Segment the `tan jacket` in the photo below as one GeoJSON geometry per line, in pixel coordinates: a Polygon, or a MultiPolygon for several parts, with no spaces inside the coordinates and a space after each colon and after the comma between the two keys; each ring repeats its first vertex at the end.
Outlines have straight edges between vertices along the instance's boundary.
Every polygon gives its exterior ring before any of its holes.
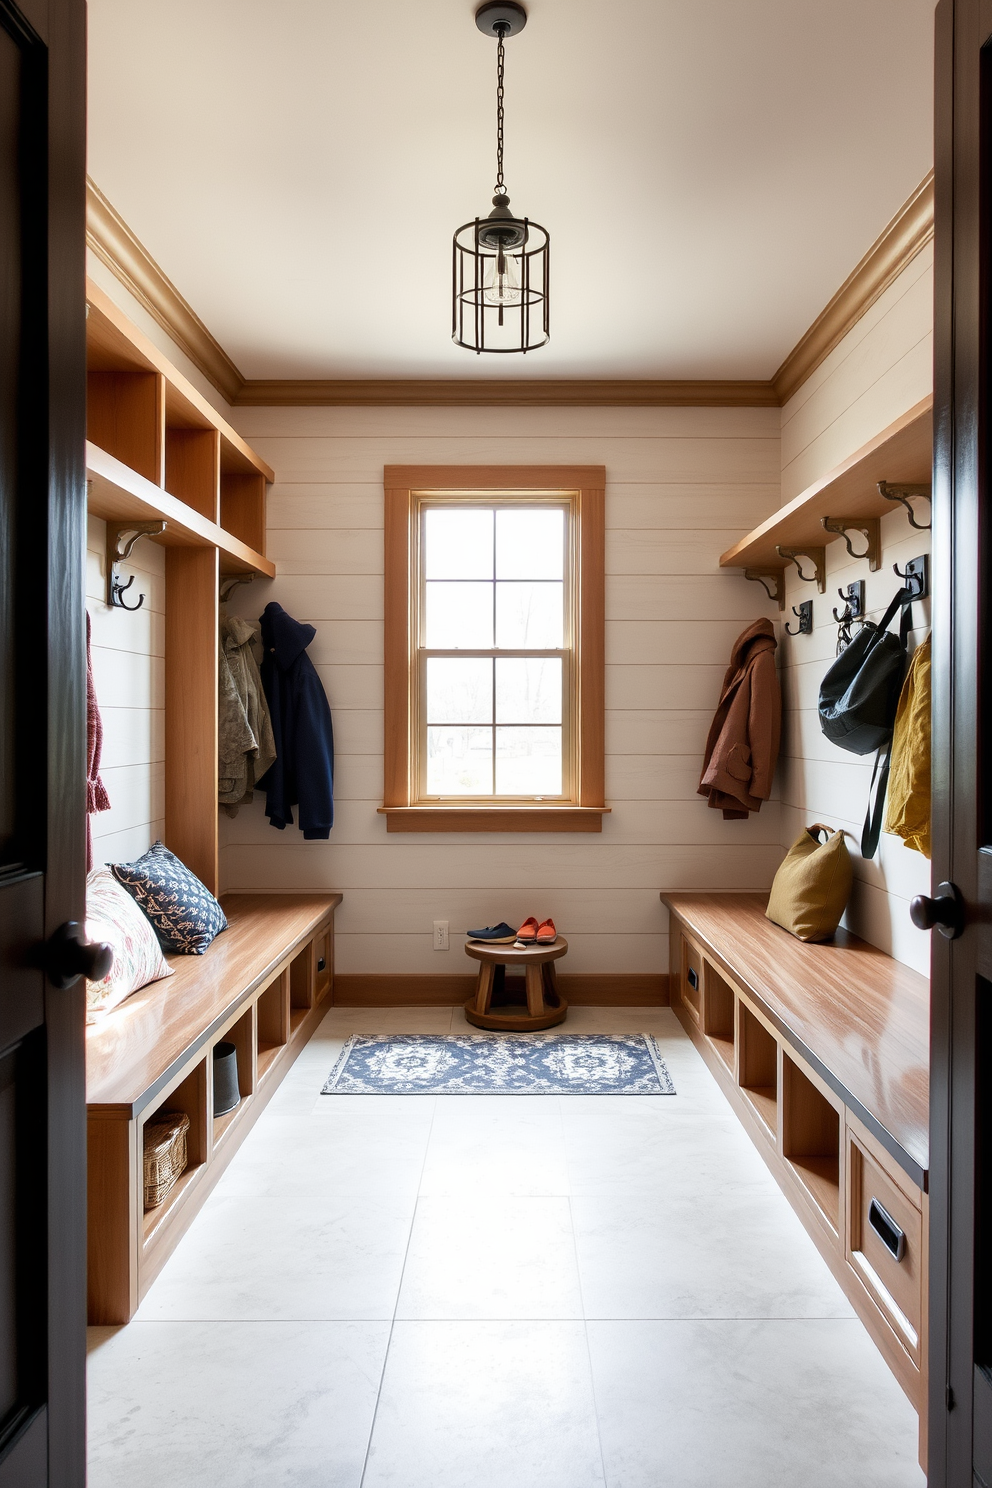
{"type": "Polygon", "coordinates": [[[931,858],[931,645],[929,634],[913,654],[899,700],[893,735],[885,831],[902,837],[908,847],[920,852],[927,858],[931,858]]]}
{"type": "Polygon", "coordinates": [[[735,642],[717,710],[707,739],[705,761],[697,793],[708,796],[710,807],[722,809],[725,819],[739,819],[759,810],[762,800],[769,799],[779,748],[781,724],[781,695],[774,654],[777,644],[771,620],[759,618],[735,642]]]}

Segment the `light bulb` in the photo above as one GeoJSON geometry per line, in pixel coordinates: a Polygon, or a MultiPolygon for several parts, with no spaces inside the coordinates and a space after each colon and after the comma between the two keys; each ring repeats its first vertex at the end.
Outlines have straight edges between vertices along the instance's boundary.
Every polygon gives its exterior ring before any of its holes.
{"type": "Polygon", "coordinates": [[[486,302],[501,307],[518,303],[521,297],[518,268],[516,261],[512,255],[506,255],[501,245],[496,255],[488,261],[484,280],[483,295],[486,302]]]}

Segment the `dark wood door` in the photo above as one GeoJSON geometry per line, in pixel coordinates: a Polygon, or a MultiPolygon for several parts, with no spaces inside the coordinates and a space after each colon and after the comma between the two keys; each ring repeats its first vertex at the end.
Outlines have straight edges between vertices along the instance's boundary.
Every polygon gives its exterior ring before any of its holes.
{"type": "MultiPolygon", "coordinates": [[[[82,566],[85,502],[83,455],[85,406],[84,143],[85,7],[80,0],[0,0],[0,1488],[85,1483],[85,1176],[82,982],[56,988],[48,974],[48,945],[59,925],[83,920],[85,791],[85,697],[82,566]]],[[[68,948],[56,957],[65,984],[80,953],[70,935],[68,948]]]]}
{"type": "Polygon", "coordinates": [[[930,1348],[929,1479],[934,1488],[992,1485],[992,786],[992,671],[992,566],[992,422],[987,415],[992,383],[992,9],[991,0],[941,0],[937,9],[936,82],[934,594],[934,840],[933,945],[930,1232],[930,1348]]]}

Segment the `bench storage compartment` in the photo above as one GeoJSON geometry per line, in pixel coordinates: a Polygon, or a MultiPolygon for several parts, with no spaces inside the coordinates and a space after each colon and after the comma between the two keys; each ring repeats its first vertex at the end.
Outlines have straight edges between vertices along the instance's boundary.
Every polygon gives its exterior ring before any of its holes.
{"type": "Polygon", "coordinates": [[[138,1304],[271,1095],[320,1020],[333,988],[333,911],[342,896],[326,895],[229,895],[222,902],[230,924],[202,956],[169,956],[175,975],[135,994],[87,1034],[88,1226],[88,1310],[90,1324],[128,1323],[138,1304]],[[144,1129],[169,1111],[187,1115],[187,1166],[160,1203],[146,1209],[144,1189],[144,1129]],[[222,1042],[235,1045],[240,1101],[224,1114],[214,1113],[213,1049],[222,1042]]]}
{"type": "Polygon", "coordinates": [[[671,990],[674,1009],[921,1417],[921,1462],[925,1462],[926,1384],[926,1197],[928,1154],[929,987],[927,980],[842,929],[829,944],[802,944],[765,918],[765,894],[662,894],[671,915],[671,990]]]}

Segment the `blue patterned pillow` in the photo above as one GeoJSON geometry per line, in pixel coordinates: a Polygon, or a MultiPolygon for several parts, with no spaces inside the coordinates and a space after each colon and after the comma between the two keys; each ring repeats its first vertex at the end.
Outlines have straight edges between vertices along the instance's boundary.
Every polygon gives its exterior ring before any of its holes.
{"type": "Polygon", "coordinates": [[[227,928],[228,922],[219,903],[200,880],[160,841],[156,841],[142,857],[132,863],[110,865],[114,876],[133,897],[151,922],[164,950],[188,954],[202,955],[218,933],[227,928]]]}

